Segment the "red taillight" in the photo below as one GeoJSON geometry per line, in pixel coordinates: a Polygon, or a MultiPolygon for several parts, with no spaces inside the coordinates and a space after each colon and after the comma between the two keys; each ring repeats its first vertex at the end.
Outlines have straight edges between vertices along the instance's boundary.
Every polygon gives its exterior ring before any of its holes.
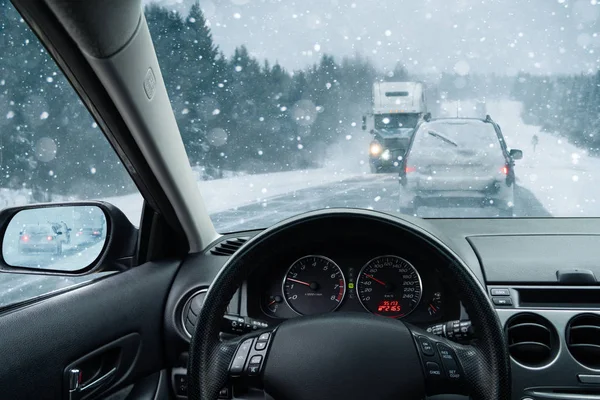
{"type": "Polygon", "coordinates": [[[47,240],[50,241],[54,240],[53,239],[53,237],[51,236],[47,236],[47,240]]]}
{"type": "Polygon", "coordinates": [[[82,235],[82,232],[80,231],[79,230],[76,234],[76,236],[78,236],[82,235]]]}
{"type": "Polygon", "coordinates": [[[501,172],[505,175],[508,175],[509,171],[509,170],[508,166],[505,166],[501,168],[501,172]]]}
{"type": "Polygon", "coordinates": [[[93,231],[93,235],[98,235],[101,233],[98,231],[93,231]]]}
{"type": "Polygon", "coordinates": [[[21,237],[21,240],[25,242],[27,242],[29,240],[29,236],[25,235],[21,237]]]}
{"type": "Polygon", "coordinates": [[[407,173],[415,172],[416,170],[416,168],[412,166],[406,166],[405,171],[407,173]]]}

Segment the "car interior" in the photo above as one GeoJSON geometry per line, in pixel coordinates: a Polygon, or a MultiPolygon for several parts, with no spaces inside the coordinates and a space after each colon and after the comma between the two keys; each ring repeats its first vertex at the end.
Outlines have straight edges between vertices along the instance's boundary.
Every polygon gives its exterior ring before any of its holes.
{"type": "MultiPolygon", "coordinates": [[[[0,399],[202,399],[457,399],[506,400],[600,399],[600,218],[421,218],[360,208],[327,208],[300,213],[266,228],[218,234],[209,215],[186,155],[140,0],[10,0],[61,69],[109,141],[143,197],[141,224],[135,227],[118,207],[107,201],[65,201],[9,207],[0,210],[0,232],[3,238],[19,230],[10,223],[26,212],[58,213],[70,207],[98,208],[106,219],[98,229],[92,220],[86,227],[99,238],[87,237],[86,246],[98,246],[82,268],[57,265],[41,271],[33,265],[15,265],[6,254],[1,257],[0,274],[43,275],[83,279],[76,284],[0,308],[0,399]]],[[[74,228],[69,240],[77,241],[74,228]]]]}

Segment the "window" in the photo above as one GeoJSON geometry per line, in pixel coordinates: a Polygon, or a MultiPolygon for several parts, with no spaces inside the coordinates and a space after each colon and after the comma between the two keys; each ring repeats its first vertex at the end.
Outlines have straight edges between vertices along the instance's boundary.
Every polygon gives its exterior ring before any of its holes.
{"type": "MultiPolygon", "coordinates": [[[[0,208],[22,205],[32,203],[83,200],[106,200],[121,208],[135,225],[139,224],[142,205],[142,199],[127,172],[97,125],[58,67],[9,1],[0,1],[0,208]]],[[[1,273],[0,278],[0,307],[34,297],[87,280],[93,277],[65,277],[1,273]]],[[[33,229],[51,231],[51,225],[36,227],[24,227],[29,231],[33,229]]]]}

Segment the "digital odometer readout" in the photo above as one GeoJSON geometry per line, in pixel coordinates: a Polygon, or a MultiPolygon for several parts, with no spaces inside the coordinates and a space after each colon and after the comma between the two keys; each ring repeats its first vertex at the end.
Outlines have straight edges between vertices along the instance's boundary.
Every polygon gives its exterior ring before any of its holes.
{"type": "Polygon", "coordinates": [[[360,271],[357,282],[357,291],[359,299],[364,308],[370,312],[375,314],[392,318],[398,318],[406,316],[416,308],[421,299],[422,289],[420,276],[414,267],[406,260],[396,256],[382,256],[370,260],[360,271]]]}
{"type": "Polygon", "coordinates": [[[400,307],[399,301],[395,300],[391,301],[387,300],[382,300],[377,307],[377,312],[379,313],[394,312],[400,313],[401,311],[401,305],[400,307]]]}

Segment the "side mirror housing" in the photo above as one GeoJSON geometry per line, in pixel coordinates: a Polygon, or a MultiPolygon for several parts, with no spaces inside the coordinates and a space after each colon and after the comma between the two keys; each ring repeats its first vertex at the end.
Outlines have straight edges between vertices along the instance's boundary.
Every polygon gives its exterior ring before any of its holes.
{"type": "Polygon", "coordinates": [[[362,130],[367,130],[367,120],[366,116],[363,116],[362,119],[362,130]]]}
{"type": "Polygon", "coordinates": [[[2,243],[0,254],[0,271],[7,272],[52,275],[83,275],[102,270],[116,271],[126,269],[131,266],[135,253],[137,238],[137,229],[119,209],[109,203],[97,201],[57,203],[38,204],[7,208],[0,211],[0,239],[2,243]],[[100,231],[100,236],[94,241],[63,238],[65,229],[59,231],[53,236],[53,222],[61,220],[76,230],[94,228],[104,226],[100,231]],[[27,235],[21,235],[25,230],[27,235]]]}
{"type": "Polygon", "coordinates": [[[515,160],[519,160],[523,158],[523,154],[522,150],[516,149],[511,149],[509,155],[510,153],[511,158],[512,158],[515,160]]]}

